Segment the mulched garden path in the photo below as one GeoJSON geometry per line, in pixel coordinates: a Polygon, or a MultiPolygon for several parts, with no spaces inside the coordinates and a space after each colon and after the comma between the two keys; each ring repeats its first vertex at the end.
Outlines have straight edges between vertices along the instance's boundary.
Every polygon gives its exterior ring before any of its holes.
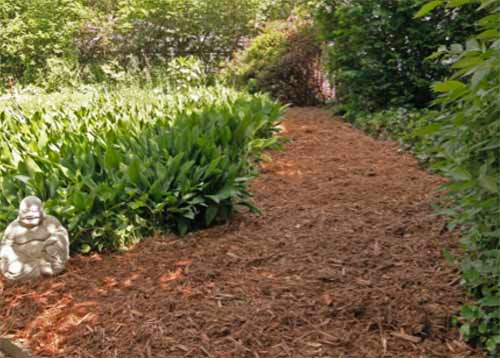
{"type": "Polygon", "coordinates": [[[459,285],[460,275],[443,259],[443,248],[456,246],[457,236],[443,231],[443,222],[434,216],[430,204],[434,191],[444,180],[424,172],[410,155],[399,153],[397,143],[373,140],[320,108],[299,108],[289,110],[284,132],[291,140],[285,151],[271,154],[273,161],[264,163],[261,176],[252,185],[255,201],[262,210],[262,216],[240,215],[229,224],[194,234],[182,239],[171,236],[148,239],[126,254],[77,256],[72,259],[64,275],[31,283],[0,283],[0,334],[26,338],[39,357],[122,357],[252,357],[480,357],[460,341],[457,331],[451,327],[451,319],[466,298],[459,285]]]}

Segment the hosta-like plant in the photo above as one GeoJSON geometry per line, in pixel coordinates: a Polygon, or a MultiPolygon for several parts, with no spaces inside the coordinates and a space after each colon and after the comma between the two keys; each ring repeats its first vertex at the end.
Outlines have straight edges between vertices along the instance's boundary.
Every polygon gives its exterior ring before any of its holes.
{"type": "Polygon", "coordinates": [[[173,230],[182,234],[227,219],[238,204],[252,208],[246,182],[256,173],[253,164],[261,150],[277,140],[272,136],[273,128],[282,115],[282,107],[265,96],[252,96],[223,89],[199,89],[181,96],[166,96],[152,93],[147,105],[129,104],[118,97],[102,95],[87,105],[76,109],[41,110],[32,114],[26,114],[7,109],[0,113],[0,226],[4,226],[16,216],[14,210],[22,196],[35,193],[45,201],[47,211],[59,217],[70,231],[72,248],[85,252],[92,250],[120,249],[128,246],[146,235],[173,230]]]}

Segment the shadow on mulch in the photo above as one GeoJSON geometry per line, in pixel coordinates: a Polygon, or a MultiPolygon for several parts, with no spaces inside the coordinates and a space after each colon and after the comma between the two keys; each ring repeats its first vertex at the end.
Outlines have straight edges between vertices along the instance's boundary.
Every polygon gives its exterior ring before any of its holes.
{"type": "Polygon", "coordinates": [[[0,334],[28,339],[38,357],[253,357],[477,357],[481,355],[465,345],[449,321],[466,298],[459,284],[459,273],[444,262],[443,248],[456,246],[457,238],[442,231],[443,222],[434,216],[429,206],[433,192],[444,180],[420,169],[415,159],[399,152],[396,143],[376,141],[340,121],[334,120],[323,110],[312,108],[296,108],[289,111],[284,127],[291,141],[284,152],[272,153],[273,161],[264,163],[261,177],[251,185],[256,202],[263,212],[262,216],[240,215],[227,225],[200,232],[182,239],[169,236],[148,239],[126,254],[72,258],[66,273],[58,277],[29,283],[4,283],[0,304],[0,334]]]}

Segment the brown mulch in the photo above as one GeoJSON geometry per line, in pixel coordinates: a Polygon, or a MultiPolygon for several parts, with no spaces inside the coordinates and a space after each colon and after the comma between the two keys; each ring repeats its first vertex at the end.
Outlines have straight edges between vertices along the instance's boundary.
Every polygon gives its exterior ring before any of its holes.
{"type": "Polygon", "coordinates": [[[416,357],[475,357],[480,355],[466,347],[451,324],[451,319],[466,298],[459,284],[460,274],[443,259],[443,249],[456,246],[457,236],[443,231],[443,221],[434,216],[430,204],[434,191],[443,180],[424,171],[410,155],[399,153],[397,143],[373,140],[340,120],[335,120],[323,109],[297,108],[289,110],[284,128],[291,141],[283,152],[271,153],[274,161],[263,164],[262,175],[252,185],[255,201],[264,213],[259,217],[241,214],[229,224],[194,234],[182,239],[170,236],[147,239],[127,254],[80,256],[72,258],[66,273],[58,277],[30,283],[0,283],[0,335],[14,335],[28,340],[38,357],[145,357],[416,357]]]}

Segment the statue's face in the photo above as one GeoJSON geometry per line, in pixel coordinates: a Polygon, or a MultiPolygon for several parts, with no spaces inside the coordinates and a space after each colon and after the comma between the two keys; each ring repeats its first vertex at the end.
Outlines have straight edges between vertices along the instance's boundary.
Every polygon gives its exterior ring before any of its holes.
{"type": "Polygon", "coordinates": [[[22,225],[26,227],[31,228],[35,227],[41,224],[44,216],[43,207],[41,200],[36,197],[27,197],[21,202],[19,210],[19,221],[22,225]]]}

